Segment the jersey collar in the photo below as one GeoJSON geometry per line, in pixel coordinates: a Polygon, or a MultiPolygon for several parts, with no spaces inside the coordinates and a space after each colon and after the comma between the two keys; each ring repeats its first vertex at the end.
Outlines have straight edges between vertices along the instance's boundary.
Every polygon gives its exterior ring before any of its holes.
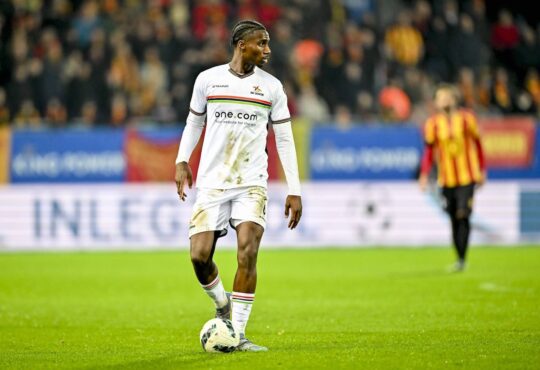
{"type": "Polygon", "coordinates": [[[254,74],[255,70],[256,67],[254,67],[252,71],[246,74],[239,74],[233,70],[233,69],[229,67],[228,71],[235,76],[242,79],[250,76],[254,74]]]}

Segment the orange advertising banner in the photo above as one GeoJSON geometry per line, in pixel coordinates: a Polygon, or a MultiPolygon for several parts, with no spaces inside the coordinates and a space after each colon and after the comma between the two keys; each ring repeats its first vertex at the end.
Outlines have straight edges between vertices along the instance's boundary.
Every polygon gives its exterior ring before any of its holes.
{"type": "MultiPolygon", "coordinates": [[[[177,135],[163,135],[167,137],[157,138],[150,134],[133,129],[127,131],[124,146],[124,151],[127,163],[126,174],[126,180],[129,182],[174,182],[175,168],[174,164],[178,150],[179,141],[177,135]]],[[[279,173],[279,160],[276,148],[275,139],[272,131],[270,131],[268,137],[267,145],[268,161],[268,171],[270,180],[277,180],[280,178],[279,173]]],[[[192,155],[190,160],[190,164],[195,182],[197,178],[197,173],[202,150],[202,145],[204,138],[204,132],[192,155]]]]}
{"type": "Polygon", "coordinates": [[[482,140],[485,158],[488,168],[526,168],[530,166],[534,157],[535,149],[536,126],[533,120],[529,118],[515,117],[510,118],[490,119],[480,120],[480,126],[482,134],[482,140]]]}
{"type": "Polygon", "coordinates": [[[9,127],[0,127],[0,184],[9,182],[10,163],[11,141],[11,131],[9,127]]]}
{"type": "MultiPolygon", "coordinates": [[[[177,155],[179,142],[178,137],[170,137],[164,140],[151,137],[142,132],[135,130],[127,130],[124,148],[127,163],[126,180],[129,182],[174,182],[175,168],[174,164],[177,155]]],[[[194,177],[195,179],[201,150],[201,140],[197,146],[191,158],[190,162],[194,177]]]]}

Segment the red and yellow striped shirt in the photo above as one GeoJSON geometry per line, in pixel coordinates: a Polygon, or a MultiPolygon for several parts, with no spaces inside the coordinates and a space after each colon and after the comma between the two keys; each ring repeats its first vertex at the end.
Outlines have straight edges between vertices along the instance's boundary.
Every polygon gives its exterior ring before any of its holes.
{"type": "Polygon", "coordinates": [[[424,138],[426,146],[422,160],[421,174],[428,175],[434,158],[438,166],[438,182],[440,186],[447,187],[463,186],[481,181],[485,167],[479,131],[476,119],[472,113],[465,110],[459,110],[448,116],[441,113],[434,115],[427,120],[424,129],[424,138]]]}

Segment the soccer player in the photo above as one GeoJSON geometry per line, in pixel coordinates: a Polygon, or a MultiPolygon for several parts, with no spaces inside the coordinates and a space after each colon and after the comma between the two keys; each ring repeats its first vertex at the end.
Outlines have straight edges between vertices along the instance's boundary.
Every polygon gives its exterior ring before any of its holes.
{"type": "Polygon", "coordinates": [[[480,135],[475,116],[471,112],[458,108],[458,93],[452,85],[442,83],[435,91],[434,101],[437,112],[426,121],[424,129],[425,148],[422,160],[419,181],[420,186],[423,191],[427,188],[428,177],[434,158],[436,159],[438,171],[438,183],[442,188],[442,192],[445,202],[445,209],[451,220],[453,242],[458,258],[454,267],[454,271],[462,271],[465,267],[470,231],[470,223],[469,219],[473,208],[473,198],[475,186],[479,186],[483,184],[486,178],[486,173],[480,135]]]}
{"type": "Polygon", "coordinates": [[[267,198],[268,159],[266,148],[268,124],[272,123],[279,157],[283,167],[288,185],[288,195],[285,202],[285,216],[288,220],[288,227],[293,230],[299,223],[302,213],[302,206],[297,161],[286,95],[280,81],[261,69],[270,58],[269,35],[266,29],[261,23],[249,19],[236,24],[232,31],[231,45],[234,50],[232,58],[228,64],[216,66],[200,73],[196,80],[190,106],[190,111],[182,137],[177,158],[175,179],[180,200],[186,200],[185,185],[192,187],[192,173],[188,162],[206,123],[206,128],[197,182],[198,191],[189,227],[191,260],[197,277],[202,287],[215,304],[217,317],[231,319],[241,338],[237,351],[267,351],[266,347],[257,345],[246,339],[245,330],[254,301],[257,278],[256,264],[259,247],[265,226],[267,198]],[[213,257],[217,239],[227,234],[228,223],[237,233],[237,268],[232,294],[226,293],[213,257]]]}

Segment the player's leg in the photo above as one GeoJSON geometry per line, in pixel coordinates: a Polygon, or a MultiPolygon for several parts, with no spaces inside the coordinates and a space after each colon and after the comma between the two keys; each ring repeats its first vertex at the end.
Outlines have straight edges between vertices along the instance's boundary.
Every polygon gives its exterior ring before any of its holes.
{"type": "Polygon", "coordinates": [[[239,349],[246,351],[263,351],[267,350],[265,347],[259,346],[252,343],[245,338],[245,331],[251,312],[254,300],[257,281],[257,257],[261,239],[264,231],[263,227],[253,222],[243,222],[236,226],[238,246],[237,259],[238,265],[233,287],[232,300],[232,316],[233,324],[240,333],[241,341],[239,349]]]}
{"type": "Polygon", "coordinates": [[[192,217],[190,221],[190,255],[197,279],[206,293],[213,301],[216,307],[216,317],[226,318],[230,318],[230,302],[228,294],[226,293],[216,265],[213,260],[213,257],[218,237],[225,236],[227,223],[230,216],[230,203],[224,192],[210,189],[199,189],[196,200],[192,217]]]}
{"type": "Polygon", "coordinates": [[[191,237],[190,244],[190,256],[195,272],[197,278],[202,285],[207,285],[214,281],[218,274],[217,267],[213,261],[213,256],[217,242],[216,231],[208,231],[196,234],[191,237]]]}
{"type": "Polygon", "coordinates": [[[444,200],[444,207],[450,219],[452,235],[453,246],[459,257],[459,252],[457,240],[458,236],[458,223],[456,217],[457,202],[456,201],[456,188],[443,187],[442,193],[444,200]]]}
{"type": "Polygon", "coordinates": [[[250,187],[246,189],[240,189],[238,195],[232,200],[231,223],[236,230],[238,247],[237,258],[237,270],[233,288],[232,320],[235,327],[240,332],[241,340],[238,350],[243,351],[267,351],[266,347],[256,345],[245,338],[245,332],[254,301],[257,282],[257,259],[260,243],[264,232],[267,200],[266,189],[261,187],[250,187]]]}
{"type": "Polygon", "coordinates": [[[212,300],[216,307],[216,317],[226,318],[230,319],[230,305],[229,298],[225,290],[218,272],[218,268],[213,260],[213,256],[220,231],[208,231],[196,234],[191,237],[190,250],[191,261],[195,271],[196,276],[204,291],[212,300]]]}
{"type": "Polygon", "coordinates": [[[474,188],[473,184],[465,186],[459,187],[456,192],[456,209],[455,213],[456,225],[456,244],[458,252],[459,261],[458,262],[461,266],[462,270],[465,266],[466,257],[469,243],[470,229],[470,217],[472,210],[474,188]]]}

